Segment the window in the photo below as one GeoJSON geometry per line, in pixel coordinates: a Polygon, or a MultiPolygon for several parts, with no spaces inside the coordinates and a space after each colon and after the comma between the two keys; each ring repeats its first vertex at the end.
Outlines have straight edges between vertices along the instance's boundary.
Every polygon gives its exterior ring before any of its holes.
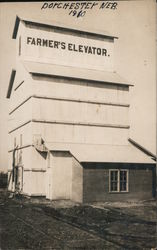
{"type": "Polygon", "coordinates": [[[128,170],[109,170],[109,191],[112,192],[128,192],[128,170]]]}

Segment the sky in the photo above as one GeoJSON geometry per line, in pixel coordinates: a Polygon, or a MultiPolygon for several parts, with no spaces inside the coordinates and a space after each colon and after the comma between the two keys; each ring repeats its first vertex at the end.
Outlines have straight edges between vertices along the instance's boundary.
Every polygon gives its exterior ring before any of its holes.
{"type": "Polygon", "coordinates": [[[9,101],[6,97],[7,90],[12,69],[16,67],[15,57],[16,45],[16,40],[12,39],[12,34],[16,15],[29,18],[53,21],[66,25],[75,26],[82,28],[106,31],[120,38],[115,40],[114,69],[117,72],[135,86],[130,88],[130,102],[131,106],[130,111],[130,137],[149,150],[154,153],[156,152],[156,3],[152,0],[128,1],[117,1],[116,9],[106,8],[98,9],[103,1],[99,1],[97,6],[92,9],[88,9],[83,17],[78,17],[69,15],[70,10],[60,9],[55,9],[49,8],[40,10],[44,2],[24,2],[0,3],[0,28],[1,32],[0,39],[0,113],[1,117],[0,122],[0,171],[7,171],[8,163],[8,107],[9,101]]]}

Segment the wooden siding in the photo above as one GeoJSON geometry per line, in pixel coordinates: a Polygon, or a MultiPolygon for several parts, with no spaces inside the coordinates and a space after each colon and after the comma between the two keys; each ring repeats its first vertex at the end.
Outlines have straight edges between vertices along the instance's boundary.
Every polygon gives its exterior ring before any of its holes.
{"type": "Polygon", "coordinates": [[[155,188],[155,166],[151,165],[143,164],[108,164],[106,163],[96,164],[84,164],[86,165],[83,170],[83,202],[104,201],[102,202],[109,201],[117,201],[136,200],[140,200],[150,199],[154,196],[155,188]],[[109,169],[129,169],[129,188],[128,192],[124,193],[109,193],[109,169]]]}
{"type": "Polygon", "coordinates": [[[46,96],[47,97],[55,96],[58,97],[72,98],[77,99],[81,99],[101,102],[99,101],[114,103],[119,103],[129,104],[129,87],[127,86],[120,86],[112,85],[108,83],[104,84],[96,83],[91,83],[84,81],[67,79],[63,79],[62,76],[60,79],[51,77],[45,77],[33,76],[32,89],[33,94],[46,96]]]}

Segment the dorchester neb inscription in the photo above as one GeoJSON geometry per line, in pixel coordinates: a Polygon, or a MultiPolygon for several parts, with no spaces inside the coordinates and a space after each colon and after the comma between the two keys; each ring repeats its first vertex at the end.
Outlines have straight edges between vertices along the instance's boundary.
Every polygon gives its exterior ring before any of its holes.
{"type": "Polygon", "coordinates": [[[36,38],[32,37],[27,37],[27,43],[28,45],[32,45],[46,47],[50,48],[66,50],[71,51],[88,54],[98,55],[103,56],[110,56],[107,51],[107,49],[98,47],[82,45],[80,44],[68,43],[60,41],[56,41],[47,39],[36,38]]]}
{"type": "Polygon", "coordinates": [[[59,1],[55,2],[46,2],[42,4],[41,9],[41,10],[52,9],[50,10],[59,9],[69,10],[69,15],[76,17],[81,17],[85,16],[86,12],[97,8],[97,9],[101,10],[105,9],[112,10],[116,10],[118,5],[118,3],[114,1],[86,1],[80,2],[76,1],[70,2],[72,1],[62,2],[59,1]]]}

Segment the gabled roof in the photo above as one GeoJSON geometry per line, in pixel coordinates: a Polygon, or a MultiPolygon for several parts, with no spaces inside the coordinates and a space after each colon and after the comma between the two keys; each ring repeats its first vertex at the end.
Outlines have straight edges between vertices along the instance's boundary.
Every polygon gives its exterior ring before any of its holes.
{"type": "Polygon", "coordinates": [[[22,21],[27,24],[31,24],[40,27],[38,26],[42,27],[53,28],[62,31],[66,31],[73,32],[79,34],[92,35],[97,37],[108,38],[114,39],[115,38],[119,38],[117,37],[112,35],[107,32],[105,32],[101,30],[93,30],[82,28],[81,29],[73,25],[71,26],[59,23],[58,23],[55,21],[47,21],[35,20],[31,18],[24,18],[17,16],[16,17],[13,33],[12,38],[15,39],[17,35],[20,22],[22,21]]]}
{"type": "Polygon", "coordinates": [[[23,61],[23,64],[27,71],[31,74],[45,76],[43,75],[49,76],[62,77],[74,79],[90,81],[94,82],[105,83],[110,83],[118,85],[126,85],[128,86],[132,84],[130,84],[124,79],[116,73],[114,72],[110,72],[99,70],[88,69],[75,67],[67,66],[52,64],[41,63],[28,61],[23,61]]]}

